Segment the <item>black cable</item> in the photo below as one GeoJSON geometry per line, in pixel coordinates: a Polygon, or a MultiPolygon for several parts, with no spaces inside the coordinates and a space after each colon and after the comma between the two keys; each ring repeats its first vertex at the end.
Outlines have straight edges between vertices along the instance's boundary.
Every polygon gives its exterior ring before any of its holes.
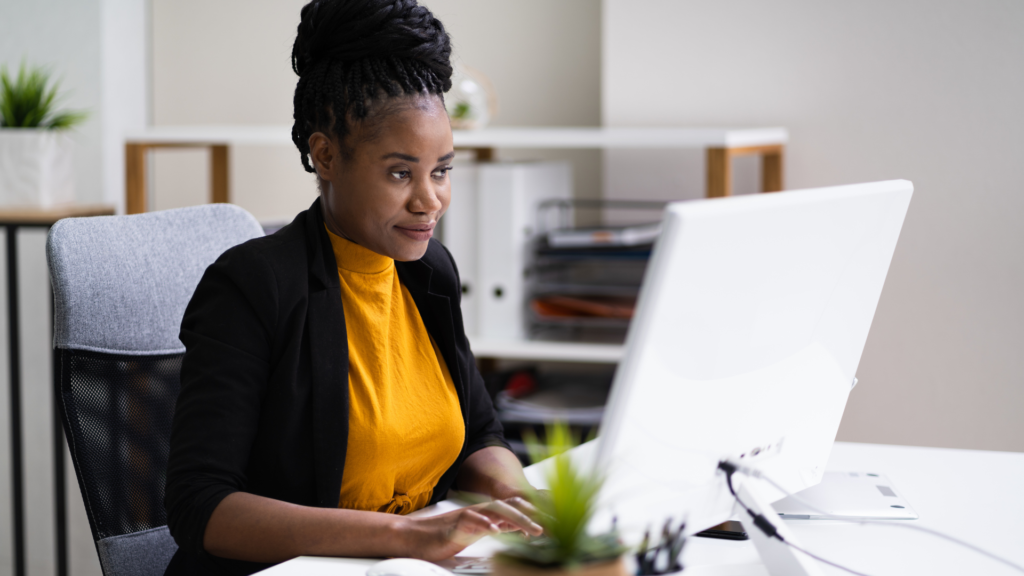
{"type": "Polygon", "coordinates": [[[797,551],[815,560],[857,576],[870,576],[864,573],[859,572],[816,555],[788,541],[779,533],[777,528],[762,514],[756,513],[743,502],[734,489],[732,482],[732,475],[737,471],[737,467],[731,463],[722,460],[718,466],[726,475],[726,481],[728,489],[736,501],[747,513],[752,518],[755,525],[769,538],[774,538],[797,551]]]}

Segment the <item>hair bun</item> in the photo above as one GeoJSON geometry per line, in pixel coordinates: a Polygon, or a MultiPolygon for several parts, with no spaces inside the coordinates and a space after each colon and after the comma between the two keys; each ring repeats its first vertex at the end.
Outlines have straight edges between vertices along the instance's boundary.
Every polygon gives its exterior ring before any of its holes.
{"type": "Polygon", "coordinates": [[[344,142],[354,124],[366,120],[382,101],[404,95],[434,95],[443,105],[444,95],[451,87],[450,40],[443,26],[427,8],[417,5],[416,0],[314,0],[301,9],[301,19],[292,52],[292,68],[299,76],[293,100],[294,106],[292,140],[299,151],[304,169],[308,172],[315,172],[310,160],[309,140],[314,131],[324,131],[344,142]]]}
{"type": "Polygon", "coordinates": [[[392,58],[416,60],[431,70],[449,86],[452,72],[450,39],[442,24],[427,8],[418,5],[415,0],[314,0],[301,9],[301,20],[292,53],[292,68],[300,77],[320,61],[355,61],[367,58],[384,59],[392,58]]]}

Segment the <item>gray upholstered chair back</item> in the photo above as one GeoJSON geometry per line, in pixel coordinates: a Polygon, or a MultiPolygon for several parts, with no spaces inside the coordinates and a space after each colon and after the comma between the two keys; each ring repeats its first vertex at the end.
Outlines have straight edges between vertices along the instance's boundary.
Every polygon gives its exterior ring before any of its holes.
{"type": "Polygon", "coordinates": [[[205,269],[228,248],[264,234],[256,220],[241,208],[226,204],[214,204],[138,215],[65,219],[53,225],[46,247],[54,295],[54,378],[61,405],[61,415],[104,575],[109,576],[161,576],[177,548],[167,529],[163,502],[171,420],[180,384],[179,373],[184,348],[178,338],[182,315],[205,269]]]}

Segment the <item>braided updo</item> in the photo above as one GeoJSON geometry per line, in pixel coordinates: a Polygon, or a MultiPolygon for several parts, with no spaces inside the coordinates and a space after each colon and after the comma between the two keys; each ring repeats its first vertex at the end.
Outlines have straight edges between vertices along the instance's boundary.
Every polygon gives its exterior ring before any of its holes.
{"type": "Polygon", "coordinates": [[[450,39],[442,24],[427,8],[417,5],[416,0],[313,0],[301,9],[301,19],[292,52],[292,68],[299,77],[295,92],[292,140],[301,153],[303,166],[307,172],[314,172],[309,156],[309,136],[318,131],[324,131],[344,141],[350,130],[349,121],[361,121],[380,108],[374,105],[401,95],[431,94],[440,97],[451,88],[450,39]]]}

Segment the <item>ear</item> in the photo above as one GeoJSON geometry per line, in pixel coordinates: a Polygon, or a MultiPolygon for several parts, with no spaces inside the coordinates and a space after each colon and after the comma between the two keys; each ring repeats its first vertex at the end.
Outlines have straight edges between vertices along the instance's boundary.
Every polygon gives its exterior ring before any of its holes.
{"type": "Polygon", "coordinates": [[[309,138],[308,142],[312,164],[317,174],[320,179],[330,181],[340,167],[340,151],[332,138],[321,132],[315,132],[309,138]]]}

